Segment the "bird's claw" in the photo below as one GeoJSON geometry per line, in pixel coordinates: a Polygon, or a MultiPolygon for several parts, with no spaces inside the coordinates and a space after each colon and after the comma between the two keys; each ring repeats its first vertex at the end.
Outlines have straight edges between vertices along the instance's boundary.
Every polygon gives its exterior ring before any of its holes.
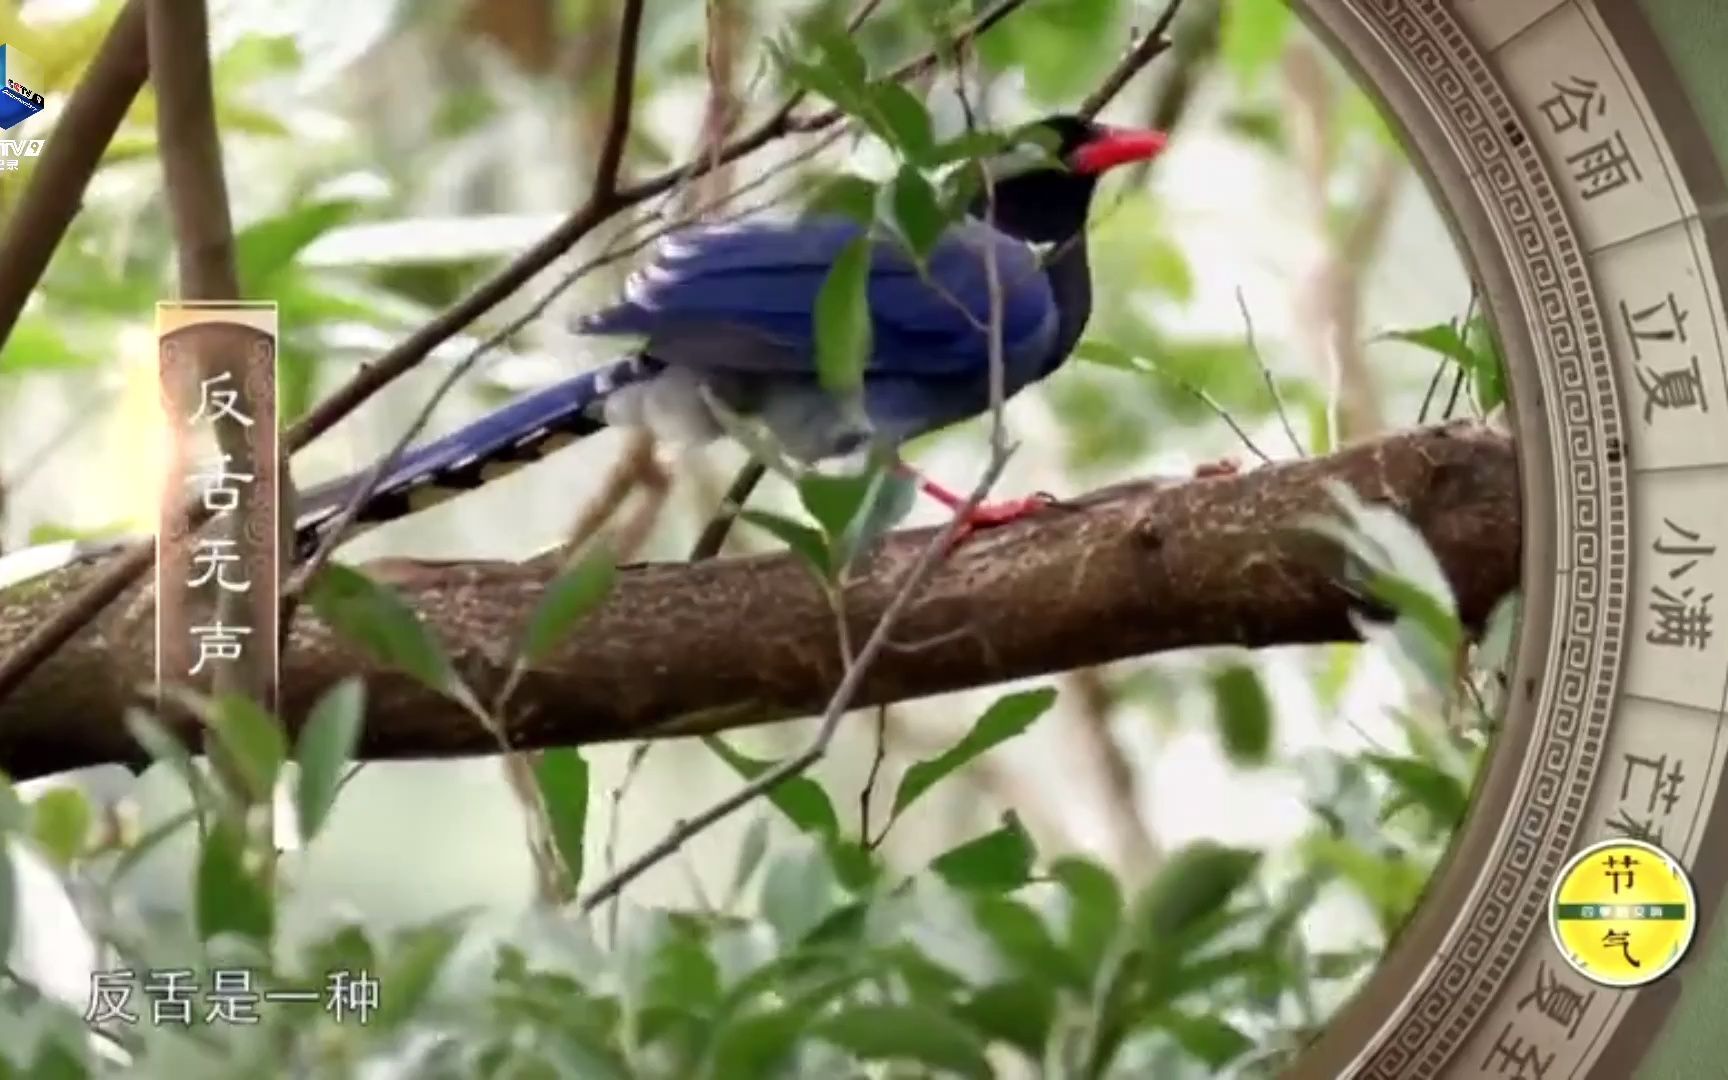
{"type": "Polygon", "coordinates": [[[1025,498],[980,504],[960,515],[958,526],[948,546],[950,553],[975,532],[1004,525],[1033,516],[1045,510],[1064,505],[1049,493],[1039,492],[1025,498]]]}

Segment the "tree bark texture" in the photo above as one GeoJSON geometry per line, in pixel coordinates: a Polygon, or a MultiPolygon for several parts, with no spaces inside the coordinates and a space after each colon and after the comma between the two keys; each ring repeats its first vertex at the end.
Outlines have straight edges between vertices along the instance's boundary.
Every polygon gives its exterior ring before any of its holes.
{"type": "MultiPolygon", "coordinates": [[[[1334,480],[1402,512],[1425,537],[1452,581],[1464,621],[1477,626],[1519,581],[1521,536],[1516,460],[1507,436],[1469,421],[1401,432],[1323,457],[1269,466],[1236,476],[1134,482],[1096,492],[1014,524],[976,534],[951,554],[899,623],[855,704],[861,707],[1184,648],[1233,645],[1250,647],[1353,640],[1352,600],[1339,583],[1339,554],[1302,524],[1334,507],[1325,485],[1334,480]]],[[[690,734],[803,715],[820,708],[842,673],[833,610],[804,563],[782,554],[624,567],[609,598],[522,680],[502,721],[513,745],[528,748],[690,734]]],[[[0,768],[21,779],[84,765],[141,759],[122,722],[125,709],[152,677],[153,609],[148,587],[140,585],[111,607],[0,704],[0,768]]],[[[294,730],[319,692],[354,674],[368,683],[368,712],[360,755],[371,760],[495,753],[496,741],[470,715],[405,675],[378,667],[302,609],[282,658],[284,717],[294,730]]],[[[482,701],[491,701],[511,669],[522,629],[559,564],[550,557],[522,563],[379,561],[363,569],[399,592],[440,639],[482,701]]],[[[917,528],[887,536],[854,572],[843,604],[856,642],[867,634],[933,531],[917,528]]],[[[0,655],[103,567],[77,564],[16,586],[0,597],[0,655]]]]}

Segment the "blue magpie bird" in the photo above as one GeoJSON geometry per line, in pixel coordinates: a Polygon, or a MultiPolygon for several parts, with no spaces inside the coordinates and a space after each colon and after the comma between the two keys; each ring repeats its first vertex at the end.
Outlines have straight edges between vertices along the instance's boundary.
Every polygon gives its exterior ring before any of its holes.
{"type": "MultiPolygon", "coordinates": [[[[1166,146],[1163,133],[1111,127],[1061,114],[1038,123],[1055,137],[1055,151],[1034,157],[1023,148],[987,164],[991,183],[919,264],[895,237],[873,238],[867,288],[873,333],[859,394],[843,401],[820,386],[815,367],[814,307],[833,262],[865,226],[847,217],[817,215],[794,221],[692,226],[668,235],[627,285],[622,302],[579,320],[579,333],[640,336],[644,343],[627,358],[535,392],[458,431],[403,454],[362,506],[355,520],[374,523],[401,517],[474,487],[610,425],[639,424],[685,442],[703,441],[720,434],[716,407],[760,421],[792,456],[808,462],[849,454],[873,444],[889,451],[908,440],[989,409],[992,311],[999,304],[1004,390],[1009,395],[1048,375],[1068,358],[1092,310],[1084,227],[1098,175],[1117,165],[1153,158],[1166,146]]],[[[299,546],[307,551],[352,496],[360,479],[352,476],[304,493],[297,526],[299,546]]],[[[1035,499],[974,508],[967,528],[1012,520],[1044,504],[1035,499]]],[[[963,500],[921,476],[923,490],[956,510],[963,500]]]]}

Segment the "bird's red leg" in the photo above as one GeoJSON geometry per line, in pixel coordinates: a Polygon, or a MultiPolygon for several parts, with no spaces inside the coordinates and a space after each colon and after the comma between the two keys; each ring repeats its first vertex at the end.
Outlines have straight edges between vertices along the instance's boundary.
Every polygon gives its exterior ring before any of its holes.
{"type": "MultiPolygon", "coordinates": [[[[1030,497],[991,503],[982,503],[965,511],[959,528],[955,534],[951,547],[957,546],[973,532],[1010,523],[1035,514],[1055,504],[1056,500],[1047,494],[1039,493],[1030,497]]],[[[917,480],[920,490],[959,515],[967,500],[920,473],[904,462],[898,462],[897,469],[917,480]]]]}

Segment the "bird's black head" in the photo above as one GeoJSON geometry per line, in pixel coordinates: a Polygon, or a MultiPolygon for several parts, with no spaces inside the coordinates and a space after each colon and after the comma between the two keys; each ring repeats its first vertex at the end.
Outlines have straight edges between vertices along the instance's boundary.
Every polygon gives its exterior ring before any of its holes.
{"type": "Polygon", "coordinates": [[[1166,136],[1161,132],[1116,128],[1076,116],[1058,114],[1022,128],[1022,145],[985,161],[993,188],[994,207],[990,208],[990,195],[982,189],[973,199],[972,213],[988,218],[1000,229],[1030,243],[1061,243],[1083,230],[1098,176],[1115,166],[1153,158],[1165,148],[1166,136]]]}

